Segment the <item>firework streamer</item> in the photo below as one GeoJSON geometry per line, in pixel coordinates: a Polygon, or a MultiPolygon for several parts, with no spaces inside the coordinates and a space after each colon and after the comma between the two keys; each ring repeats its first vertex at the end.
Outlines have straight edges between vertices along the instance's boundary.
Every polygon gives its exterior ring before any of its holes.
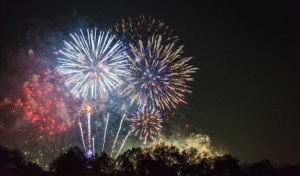
{"type": "Polygon", "coordinates": [[[96,107],[96,102],[89,100],[84,100],[80,108],[80,112],[84,112],[82,113],[86,114],[88,123],[88,147],[90,150],[92,146],[91,139],[91,113],[92,115],[95,111],[94,110],[96,107]]]}
{"type": "Polygon", "coordinates": [[[83,144],[84,150],[86,149],[84,139],[82,128],[81,123],[80,121],[79,123],[81,134],[83,144]]]}
{"type": "Polygon", "coordinates": [[[114,149],[118,136],[121,129],[122,123],[125,117],[125,114],[124,114],[121,120],[119,129],[118,130],[114,143],[112,149],[111,156],[111,158],[114,150],[114,149]]]}
{"type": "Polygon", "coordinates": [[[116,159],[123,147],[128,137],[131,133],[131,131],[129,131],[122,144],[115,158],[116,159]]]}
{"type": "Polygon", "coordinates": [[[90,119],[90,115],[89,111],[87,115],[88,117],[88,134],[89,146],[89,150],[91,147],[91,128],[90,119]]]}
{"type": "MultiPolygon", "coordinates": [[[[118,168],[120,169],[121,166],[124,160],[132,149],[132,146],[129,151],[127,153],[124,158],[121,162],[118,168]]],[[[116,159],[116,158],[115,157],[115,159],[116,159]]]]}
{"type": "Polygon", "coordinates": [[[95,157],[95,150],[94,141],[94,137],[92,138],[93,142],[93,154],[95,157]]]}
{"type": "Polygon", "coordinates": [[[104,135],[103,143],[102,152],[104,151],[105,140],[107,128],[109,119],[109,114],[108,112],[107,122],[106,123],[104,135]]]}

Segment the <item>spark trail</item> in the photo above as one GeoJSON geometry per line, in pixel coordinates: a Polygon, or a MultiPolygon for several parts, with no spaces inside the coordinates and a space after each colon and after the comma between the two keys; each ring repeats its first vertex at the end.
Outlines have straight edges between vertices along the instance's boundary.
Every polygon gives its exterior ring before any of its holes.
{"type": "Polygon", "coordinates": [[[90,119],[90,115],[89,111],[87,115],[88,117],[88,136],[89,144],[89,148],[91,148],[91,128],[90,119]]]}
{"type": "MultiPolygon", "coordinates": [[[[124,160],[132,149],[132,146],[129,151],[127,153],[122,161],[119,166],[119,170],[120,168],[121,167],[124,160]]],[[[116,157],[117,157],[117,156],[116,155],[116,157]]],[[[115,157],[115,159],[116,159],[116,158],[115,157]]]]}
{"type": "Polygon", "coordinates": [[[92,138],[93,142],[93,154],[95,157],[95,150],[94,141],[94,137],[92,138]]]}
{"type": "Polygon", "coordinates": [[[131,133],[131,131],[129,131],[122,144],[115,158],[116,159],[123,147],[123,146],[125,143],[128,137],[131,133]]]}
{"type": "Polygon", "coordinates": [[[114,143],[112,149],[111,156],[112,158],[112,156],[116,142],[121,128],[123,120],[124,120],[125,116],[125,114],[124,114],[121,120],[119,129],[118,130],[114,143]]]}
{"type": "Polygon", "coordinates": [[[84,139],[82,128],[81,123],[80,121],[79,123],[81,134],[83,144],[84,150],[86,149],[84,139]]]}
{"type": "Polygon", "coordinates": [[[103,142],[102,153],[104,150],[105,141],[106,135],[107,127],[109,119],[109,113],[108,115],[107,120],[105,128],[104,137],[103,142]]]}

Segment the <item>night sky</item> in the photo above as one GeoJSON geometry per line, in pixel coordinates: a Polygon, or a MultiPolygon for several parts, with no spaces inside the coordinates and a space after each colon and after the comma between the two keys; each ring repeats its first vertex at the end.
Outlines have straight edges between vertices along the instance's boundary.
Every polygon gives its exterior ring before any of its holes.
{"type": "MultiPolygon", "coordinates": [[[[0,77],[0,96],[3,100],[8,94],[12,94],[17,81],[11,81],[22,71],[15,71],[16,68],[22,70],[16,58],[11,57],[12,53],[17,53],[20,45],[27,50],[31,49],[30,43],[38,40],[43,45],[43,37],[31,38],[34,29],[40,27],[44,24],[56,26],[63,19],[70,19],[67,33],[76,31],[78,27],[72,26],[72,22],[79,18],[84,19],[82,26],[92,28],[96,26],[115,24],[123,19],[134,18],[144,13],[145,17],[151,16],[156,19],[161,19],[174,30],[174,34],[179,36],[178,45],[184,45],[184,55],[193,57],[192,65],[201,69],[192,76],[196,79],[192,84],[194,107],[200,107],[200,113],[187,118],[190,123],[195,122],[196,126],[190,131],[209,135],[212,140],[223,144],[228,147],[232,155],[244,162],[256,162],[267,158],[275,165],[298,163],[300,158],[300,78],[300,39],[300,3],[296,1],[263,0],[259,1],[212,1],[208,0],[188,1],[165,1],[161,0],[143,1],[63,1],[59,0],[51,1],[39,1],[1,0],[0,5],[0,39],[1,43],[0,66],[1,70],[0,77]]],[[[6,135],[0,128],[0,133],[6,135]]],[[[7,117],[1,116],[2,121],[7,117]]],[[[59,37],[57,41],[63,41],[59,37]]],[[[9,139],[4,143],[10,143],[9,139]]]]}

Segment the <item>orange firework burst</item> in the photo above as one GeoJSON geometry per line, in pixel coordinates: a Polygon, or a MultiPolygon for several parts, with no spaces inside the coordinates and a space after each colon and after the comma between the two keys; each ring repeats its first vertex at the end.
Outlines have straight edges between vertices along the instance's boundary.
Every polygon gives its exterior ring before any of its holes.
{"type": "Polygon", "coordinates": [[[146,142],[149,135],[152,140],[154,135],[160,135],[160,133],[162,126],[159,124],[163,122],[162,121],[160,114],[160,111],[150,107],[148,108],[144,108],[134,114],[133,113],[133,118],[129,120],[133,122],[130,127],[131,127],[131,131],[130,132],[134,134],[136,137],[139,133],[140,135],[140,141],[142,138],[144,134],[145,136],[145,140],[146,142]]]}
{"type": "Polygon", "coordinates": [[[80,111],[81,113],[85,113],[89,112],[89,113],[93,114],[95,110],[97,105],[96,102],[95,102],[91,100],[86,100],[88,101],[83,101],[82,106],[81,104],[80,111]]]}
{"type": "Polygon", "coordinates": [[[173,36],[173,33],[172,35],[173,30],[169,30],[169,26],[167,26],[163,24],[165,23],[160,20],[156,20],[151,18],[151,15],[147,20],[144,15],[138,15],[140,16],[132,20],[130,17],[128,21],[123,20],[123,18],[120,24],[116,23],[114,26],[115,27],[114,29],[110,29],[111,32],[118,34],[119,38],[120,39],[126,41],[130,41],[130,43],[135,43],[139,41],[139,40],[146,41],[147,41],[149,37],[158,35],[163,35],[165,38],[164,42],[171,42],[169,43],[175,42],[179,40],[178,36],[173,36]]]}

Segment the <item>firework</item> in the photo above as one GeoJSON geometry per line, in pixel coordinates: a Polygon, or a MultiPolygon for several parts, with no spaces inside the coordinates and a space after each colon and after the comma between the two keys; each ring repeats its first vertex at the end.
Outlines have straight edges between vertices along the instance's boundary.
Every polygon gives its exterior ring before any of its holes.
{"type": "Polygon", "coordinates": [[[61,75],[51,69],[51,63],[48,57],[46,57],[44,51],[42,56],[37,54],[31,49],[29,51],[29,57],[25,57],[27,62],[22,62],[23,65],[21,73],[22,80],[17,81],[20,86],[14,86],[20,90],[11,92],[13,96],[6,100],[2,108],[2,110],[8,111],[7,115],[10,116],[11,114],[17,117],[23,117],[17,119],[17,122],[12,130],[16,130],[17,133],[11,133],[21,135],[17,138],[11,137],[11,139],[24,141],[25,145],[19,147],[22,147],[24,151],[24,156],[27,160],[44,167],[52,161],[53,157],[58,157],[60,152],[66,152],[63,150],[76,143],[72,143],[69,137],[70,132],[73,127],[78,128],[76,120],[72,117],[76,117],[78,102],[72,94],[69,94],[68,89],[65,85],[61,75]],[[5,107],[14,105],[13,109],[5,107]]]}
{"type": "Polygon", "coordinates": [[[140,135],[140,140],[141,140],[143,135],[145,135],[145,142],[146,142],[149,135],[152,140],[154,135],[159,135],[162,127],[160,124],[162,121],[160,114],[160,111],[150,107],[151,108],[145,108],[145,106],[142,110],[138,111],[134,114],[133,113],[133,118],[129,120],[133,122],[130,127],[131,127],[131,131],[130,132],[134,134],[136,137],[139,133],[140,135]]]}
{"type": "Polygon", "coordinates": [[[178,36],[173,36],[172,34],[173,30],[169,30],[169,26],[167,26],[163,24],[165,23],[160,20],[156,20],[151,18],[151,15],[147,20],[144,15],[140,16],[135,19],[132,20],[130,17],[128,21],[123,20],[123,18],[120,24],[116,23],[114,26],[114,29],[110,29],[110,31],[116,33],[118,38],[123,41],[125,45],[129,44],[130,43],[136,44],[139,40],[143,41],[147,41],[149,37],[158,35],[162,35],[166,38],[164,42],[176,42],[178,39],[179,41],[178,36]]]}
{"type": "Polygon", "coordinates": [[[145,49],[141,41],[139,43],[139,48],[132,46],[133,51],[130,53],[126,53],[127,59],[131,62],[132,66],[127,68],[131,74],[128,78],[128,87],[124,91],[123,96],[130,96],[131,99],[130,106],[136,101],[141,108],[147,104],[151,105],[160,109],[165,109],[165,105],[169,110],[172,107],[176,108],[176,105],[181,102],[185,103],[183,93],[187,92],[191,93],[190,88],[185,82],[194,80],[190,77],[190,73],[195,73],[196,68],[194,68],[187,63],[193,58],[180,58],[179,54],[182,50],[183,45],[173,52],[174,43],[172,44],[168,44],[165,48],[161,44],[161,40],[162,36],[159,36],[156,40],[153,35],[151,39],[148,40],[148,44],[145,49]]]}
{"type": "Polygon", "coordinates": [[[96,103],[90,100],[88,100],[83,102],[80,108],[80,111],[78,112],[85,113],[87,115],[88,127],[88,138],[89,150],[91,147],[91,121],[90,117],[91,119],[91,114],[95,112],[96,104],[96,103]]]}
{"type": "Polygon", "coordinates": [[[121,128],[123,120],[124,120],[125,116],[125,114],[124,114],[121,120],[120,125],[116,136],[112,149],[111,156],[112,158],[112,156],[116,142],[121,128]]]}
{"type": "Polygon", "coordinates": [[[84,150],[86,149],[84,139],[82,128],[81,123],[80,121],[79,123],[81,134],[83,144],[84,150]]]}
{"type": "MultiPolygon", "coordinates": [[[[119,166],[119,170],[120,168],[121,167],[124,160],[132,149],[132,146],[129,151],[128,149],[128,151],[124,158],[121,162],[119,166]]],[[[127,138],[125,138],[124,142],[123,143],[122,145],[121,148],[125,142],[125,141],[127,138]]],[[[128,136],[130,133],[131,132],[129,132],[126,137],[128,136]]],[[[120,149],[118,153],[119,154],[121,149],[120,147],[120,149]]],[[[116,159],[118,155],[114,158],[116,159]]]]}
{"type": "Polygon", "coordinates": [[[88,119],[88,138],[89,148],[91,148],[91,129],[90,118],[90,114],[89,111],[87,115],[88,119]]]}
{"type": "Polygon", "coordinates": [[[79,113],[89,114],[88,113],[88,112],[92,114],[94,113],[97,105],[97,103],[91,100],[84,100],[79,109],[79,113]]]}
{"type": "Polygon", "coordinates": [[[115,90],[119,82],[119,76],[125,76],[125,65],[124,49],[123,49],[120,41],[114,42],[114,36],[110,36],[108,31],[107,33],[100,31],[99,35],[97,40],[96,28],[95,32],[87,30],[87,36],[85,36],[81,30],[81,36],[70,34],[74,41],[72,42],[64,42],[66,46],[64,49],[59,51],[64,57],[58,59],[60,65],[58,69],[60,73],[69,77],[65,82],[68,85],[72,86],[71,92],[84,98],[88,97],[95,98],[99,97],[103,98],[107,96],[109,91],[115,90]]]}
{"type": "MultiPolygon", "coordinates": [[[[70,127],[71,123],[70,119],[76,110],[74,104],[76,104],[72,96],[65,92],[66,87],[60,84],[61,78],[57,72],[53,72],[49,69],[45,69],[43,74],[39,75],[35,74],[30,77],[30,80],[25,82],[23,86],[24,96],[19,98],[14,104],[17,109],[23,111],[30,122],[34,125],[33,129],[47,133],[51,135],[59,132],[66,131],[70,127]]],[[[8,101],[4,102],[8,104],[8,101]]]]}
{"type": "Polygon", "coordinates": [[[105,141],[106,135],[107,127],[109,119],[109,113],[106,121],[106,124],[104,134],[103,144],[102,149],[102,153],[104,150],[105,141]]]}
{"type": "MultiPolygon", "coordinates": [[[[131,131],[129,131],[124,140],[115,158],[116,159],[123,147],[128,137],[131,133],[131,131]]],[[[126,157],[128,153],[127,153],[125,157],[126,157]]],[[[131,149],[132,149],[132,148],[131,147],[131,149]]]]}
{"type": "Polygon", "coordinates": [[[92,138],[93,142],[93,154],[95,154],[95,150],[94,141],[94,137],[92,138]]]}
{"type": "Polygon", "coordinates": [[[212,145],[212,140],[211,142],[209,135],[197,134],[192,133],[189,137],[185,138],[180,138],[174,139],[170,141],[170,139],[166,139],[163,137],[158,140],[154,140],[153,142],[148,145],[144,147],[142,147],[142,150],[149,152],[151,156],[151,157],[155,158],[160,156],[158,155],[154,156],[155,152],[152,151],[154,151],[161,147],[170,147],[174,146],[172,144],[176,143],[176,147],[181,154],[184,152],[191,151],[191,149],[196,151],[197,152],[192,155],[190,155],[190,159],[195,161],[193,162],[199,162],[201,158],[210,157],[220,156],[225,155],[229,153],[229,149],[224,146],[214,145],[212,145]]]}

